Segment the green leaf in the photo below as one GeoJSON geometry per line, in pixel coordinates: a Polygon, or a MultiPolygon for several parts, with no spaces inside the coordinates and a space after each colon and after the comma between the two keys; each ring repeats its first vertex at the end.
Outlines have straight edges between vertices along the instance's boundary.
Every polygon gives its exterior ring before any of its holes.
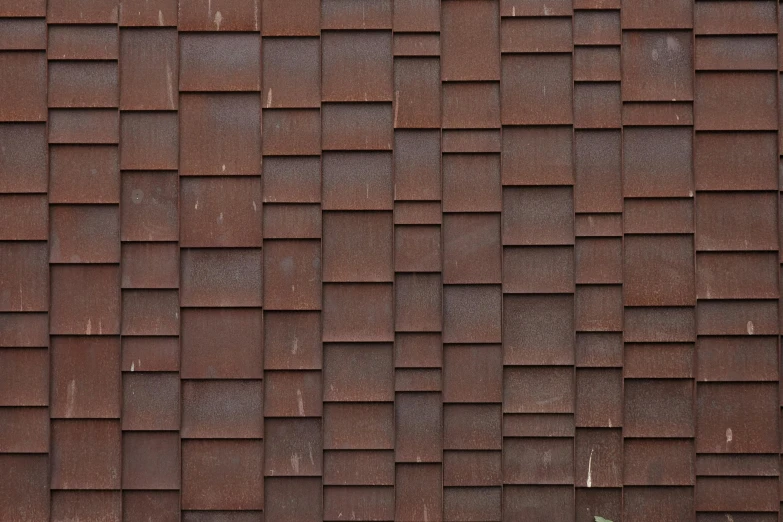
{"type": "Polygon", "coordinates": [[[595,516],[594,519],[595,522],[612,522],[612,521],[599,516],[595,516]]]}

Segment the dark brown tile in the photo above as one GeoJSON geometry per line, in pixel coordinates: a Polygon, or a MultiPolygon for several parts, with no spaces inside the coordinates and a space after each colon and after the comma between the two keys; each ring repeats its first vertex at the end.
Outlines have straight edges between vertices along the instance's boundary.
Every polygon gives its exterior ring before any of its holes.
{"type": "Polygon", "coordinates": [[[253,438],[263,438],[263,383],[259,380],[184,380],[182,384],[182,417],[181,434],[183,438],[232,438],[236,439],[253,438]]]}
{"type": "Polygon", "coordinates": [[[57,420],[52,422],[51,431],[51,489],[120,489],[121,455],[121,433],[119,420],[57,420]]]}
{"type": "Polygon", "coordinates": [[[50,413],[52,418],[120,418],[121,408],[120,341],[118,337],[91,338],[87,337],[53,337],[50,351],[51,367],[50,413]]]}

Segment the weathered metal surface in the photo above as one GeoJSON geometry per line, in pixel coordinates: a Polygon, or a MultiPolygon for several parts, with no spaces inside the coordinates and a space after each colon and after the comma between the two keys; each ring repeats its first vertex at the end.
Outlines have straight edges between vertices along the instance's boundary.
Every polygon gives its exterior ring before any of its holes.
{"type": "Polygon", "coordinates": [[[781,508],[780,231],[781,11],[774,0],[196,0],[4,0],[0,13],[0,519],[12,521],[310,522],[354,519],[417,522],[576,520],[773,522],[781,508]]]}

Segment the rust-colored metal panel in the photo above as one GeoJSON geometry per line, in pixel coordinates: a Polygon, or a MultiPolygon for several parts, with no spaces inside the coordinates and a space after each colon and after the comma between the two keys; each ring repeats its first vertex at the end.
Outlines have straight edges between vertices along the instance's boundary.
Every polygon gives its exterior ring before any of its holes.
{"type": "Polygon", "coordinates": [[[315,38],[262,38],[263,49],[262,74],[263,89],[262,90],[263,108],[280,108],[319,107],[321,100],[321,41],[315,38]]]}
{"type": "Polygon", "coordinates": [[[179,91],[260,91],[260,67],[261,49],[260,36],[254,33],[222,34],[212,34],[206,33],[185,33],[179,37],[179,54],[180,60],[179,91]]]}
{"type": "Polygon", "coordinates": [[[162,373],[135,372],[135,365],[132,361],[131,371],[122,375],[123,389],[122,430],[143,430],[147,431],[170,430],[177,430],[180,424],[180,383],[177,374],[172,372],[162,373]]]}
{"type": "Polygon", "coordinates": [[[260,311],[251,308],[245,309],[182,309],[181,334],[182,360],[181,378],[209,379],[222,378],[261,378],[263,373],[263,336],[262,315],[260,311]],[[230,351],[232,357],[225,357],[226,350],[230,351]]]}
{"type": "Polygon", "coordinates": [[[37,19],[26,19],[22,18],[16,19],[0,19],[0,50],[46,50],[46,25],[45,20],[37,19]]]}
{"type": "Polygon", "coordinates": [[[394,196],[393,157],[391,153],[385,152],[330,152],[322,155],[322,210],[391,210],[394,196]]]}
{"type": "Polygon", "coordinates": [[[265,427],[265,452],[264,473],[269,476],[319,476],[323,475],[322,466],[322,455],[321,418],[275,418],[266,420],[265,427]]]}
{"type": "Polygon", "coordinates": [[[119,147],[111,145],[62,145],[50,147],[49,180],[49,203],[120,203],[119,147]]]}
{"type": "Polygon", "coordinates": [[[369,30],[374,29],[390,29],[392,24],[392,0],[379,0],[367,3],[363,0],[321,0],[321,28],[342,30],[355,29],[369,30]]]}
{"type": "Polygon", "coordinates": [[[192,307],[256,307],[262,305],[262,249],[238,248],[236,249],[189,249],[181,251],[181,305],[192,307]]]}
{"type": "Polygon", "coordinates": [[[106,337],[56,337],[52,342],[50,354],[51,381],[50,388],[50,414],[52,418],[119,418],[121,409],[121,382],[117,377],[120,365],[120,343],[118,338],[106,337]]]}
{"type": "MultiPolygon", "coordinates": [[[[123,30],[120,42],[120,73],[122,77],[120,84],[120,108],[124,110],[177,110],[179,97],[177,90],[180,67],[180,54],[177,47],[178,33],[173,29],[165,30],[141,28],[123,30]]],[[[122,15],[133,12],[133,8],[124,1],[122,15]]],[[[134,14],[140,13],[149,6],[139,5],[134,14]]],[[[161,18],[165,17],[162,5],[158,12],[161,18]]],[[[176,14],[167,13],[170,18],[176,20],[176,14]]],[[[184,62],[181,68],[185,69],[184,62]]]]}
{"type": "Polygon", "coordinates": [[[554,295],[543,293],[539,295],[505,295],[503,303],[503,323],[504,363],[508,365],[547,365],[572,364],[574,359],[573,353],[574,341],[574,298],[567,294],[554,295]]]}
{"type": "Polygon", "coordinates": [[[189,440],[181,442],[182,460],[182,509],[227,510],[251,510],[264,508],[264,493],[262,467],[264,456],[263,445],[260,440],[189,440]]]}
{"type": "Polygon", "coordinates": [[[263,434],[263,385],[261,380],[184,380],[182,384],[182,419],[180,431],[182,438],[202,438],[206,439],[227,438],[261,438],[263,434]]]}
{"type": "Polygon", "coordinates": [[[51,488],[56,489],[84,489],[92,490],[119,489],[121,477],[121,433],[119,420],[96,420],[52,420],[51,463],[51,488]]]}
{"type": "Polygon", "coordinates": [[[264,412],[267,417],[318,417],[322,415],[322,374],[317,371],[270,371],[265,373],[265,386],[264,395],[266,399],[264,406],[264,412]]]}

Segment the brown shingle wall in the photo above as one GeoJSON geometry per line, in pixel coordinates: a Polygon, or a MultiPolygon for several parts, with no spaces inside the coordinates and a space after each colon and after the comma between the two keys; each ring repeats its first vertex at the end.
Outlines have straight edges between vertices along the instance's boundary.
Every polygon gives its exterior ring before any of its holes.
{"type": "Polygon", "coordinates": [[[780,503],[779,209],[779,8],[775,0],[395,0],[7,0],[0,3],[0,521],[244,522],[345,520],[454,521],[663,521],[777,521],[780,503]]]}

